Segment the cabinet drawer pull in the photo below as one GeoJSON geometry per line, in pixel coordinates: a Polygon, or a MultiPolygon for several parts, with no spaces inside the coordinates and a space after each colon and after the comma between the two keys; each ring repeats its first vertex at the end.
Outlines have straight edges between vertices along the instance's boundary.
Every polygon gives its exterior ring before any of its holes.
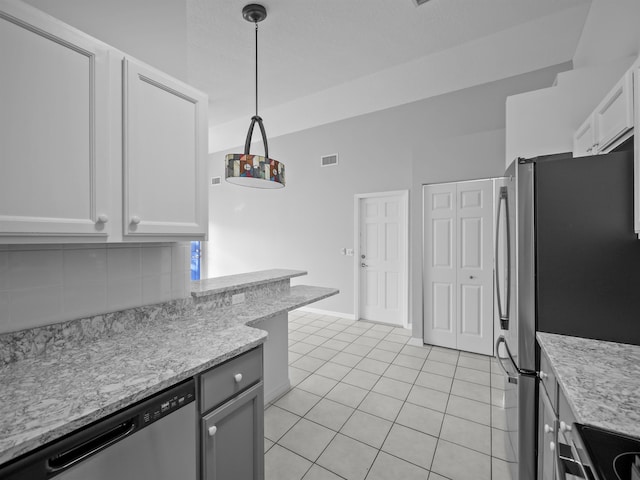
{"type": "Polygon", "coordinates": [[[242,373],[238,373],[234,375],[234,379],[236,383],[240,383],[242,381],[243,377],[242,373]]]}
{"type": "Polygon", "coordinates": [[[551,427],[547,424],[545,424],[544,427],[544,432],[548,434],[553,432],[553,428],[551,427]]]}
{"type": "Polygon", "coordinates": [[[548,378],[548,374],[541,370],[539,374],[540,379],[543,379],[548,378]]]}
{"type": "Polygon", "coordinates": [[[556,451],[555,450],[555,444],[554,442],[550,442],[549,445],[549,450],[552,452],[556,451]]]}
{"type": "Polygon", "coordinates": [[[131,224],[138,225],[141,221],[140,217],[138,216],[132,216],[130,222],[131,224]]]}
{"type": "Polygon", "coordinates": [[[216,434],[217,430],[217,428],[216,426],[212,426],[208,428],[208,433],[210,437],[212,437],[216,434]]]}
{"type": "Polygon", "coordinates": [[[102,214],[97,217],[97,222],[95,223],[106,223],[109,221],[109,217],[107,215],[103,214],[102,214]]]}
{"type": "Polygon", "coordinates": [[[560,428],[561,432],[570,432],[572,429],[572,427],[564,422],[565,421],[561,421],[560,424],[560,428]]]}

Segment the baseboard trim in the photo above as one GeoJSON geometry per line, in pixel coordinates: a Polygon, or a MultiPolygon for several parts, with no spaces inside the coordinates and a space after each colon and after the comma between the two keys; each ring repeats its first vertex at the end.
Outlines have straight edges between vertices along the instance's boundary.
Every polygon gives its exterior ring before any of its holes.
{"type": "Polygon", "coordinates": [[[288,378],[287,381],[276,388],[264,393],[264,401],[265,405],[273,403],[285,394],[291,390],[291,384],[288,378]]]}
{"type": "Polygon", "coordinates": [[[352,320],[356,320],[355,314],[350,314],[321,309],[314,308],[310,307],[300,307],[298,310],[307,312],[312,313],[331,316],[352,320]]]}

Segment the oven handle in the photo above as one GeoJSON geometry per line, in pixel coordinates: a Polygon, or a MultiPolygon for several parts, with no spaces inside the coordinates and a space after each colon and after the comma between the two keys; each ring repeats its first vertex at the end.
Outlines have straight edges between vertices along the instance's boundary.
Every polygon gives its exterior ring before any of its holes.
{"type": "Polygon", "coordinates": [[[562,444],[558,438],[558,440],[555,454],[556,480],[567,480],[567,473],[569,473],[572,477],[586,479],[588,478],[585,470],[577,454],[577,450],[571,441],[571,445],[562,444]]]}

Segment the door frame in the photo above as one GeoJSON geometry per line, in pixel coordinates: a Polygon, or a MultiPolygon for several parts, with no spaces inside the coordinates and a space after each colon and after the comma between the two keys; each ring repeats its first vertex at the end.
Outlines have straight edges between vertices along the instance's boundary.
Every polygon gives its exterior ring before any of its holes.
{"type": "Polygon", "coordinates": [[[401,262],[402,262],[404,285],[401,292],[401,326],[408,329],[410,326],[408,311],[409,311],[409,282],[410,278],[409,265],[409,222],[410,218],[409,211],[409,190],[396,190],[398,191],[374,192],[354,195],[354,260],[353,264],[354,272],[354,315],[356,320],[360,320],[360,229],[360,201],[369,198],[392,197],[392,196],[399,197],[404,207],[404,231],[405,235],[404,248],[404,254],[401,262]]]}

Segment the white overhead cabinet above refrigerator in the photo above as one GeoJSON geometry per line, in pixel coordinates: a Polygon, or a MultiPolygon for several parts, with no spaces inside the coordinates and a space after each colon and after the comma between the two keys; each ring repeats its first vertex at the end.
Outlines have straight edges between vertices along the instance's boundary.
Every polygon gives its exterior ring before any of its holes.
{"type": "Polygon", "coordinates": [[[0,0],[0,76],[2,83],[0,96],[0,243],[48,243],[146,241],[205,239],[207,224],[206,180],[204,173],[207,130],[207,96],[189,86],[137,61],[123,53],[19,1],[0,0]]]}

